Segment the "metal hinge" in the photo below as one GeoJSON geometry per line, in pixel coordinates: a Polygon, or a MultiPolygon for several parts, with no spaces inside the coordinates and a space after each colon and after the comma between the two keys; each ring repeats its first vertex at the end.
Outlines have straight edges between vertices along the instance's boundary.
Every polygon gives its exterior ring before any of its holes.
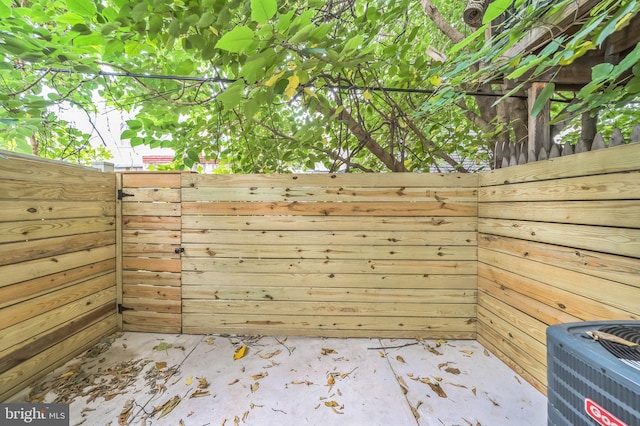
{"type": "Polygon", "coordinates": [[[122,314],[124,311],[128,310],[132,310],[135,308],[132,308],[124,307],[123,304],[117,304],[118,314],[122,314]]]}
{"type": "Polygon", "coordinates": [[[135,194],[131,194],[125,193],[122,189],[118,189],[117,195],[117,199],[120,200],[121,200],[125,197],[133,197],[134,195],[135,194]]]}
{"type": "Polygon", "coordinates": [[[180,248],[177,248],[173,251],[177,254],[180,254],[185,252],[185,249],[182,247],[178,247],[180,248]]]}

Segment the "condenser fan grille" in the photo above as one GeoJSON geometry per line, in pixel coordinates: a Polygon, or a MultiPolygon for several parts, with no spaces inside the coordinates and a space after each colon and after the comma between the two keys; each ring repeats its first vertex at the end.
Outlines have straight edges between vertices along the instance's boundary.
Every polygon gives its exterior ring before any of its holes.
{"type": "MultiPolygon", "coordinates": [[[[599,339],[598,342],[608,351],[622,361],[635,368],[640,370],[640,346],[633,347],[618,343],[603,339],[599,339]]],[[[640,327],[616,326],[608,326],[600,329],[599,331],[614,335],[628,341],[640,345],[640,327]]]]}

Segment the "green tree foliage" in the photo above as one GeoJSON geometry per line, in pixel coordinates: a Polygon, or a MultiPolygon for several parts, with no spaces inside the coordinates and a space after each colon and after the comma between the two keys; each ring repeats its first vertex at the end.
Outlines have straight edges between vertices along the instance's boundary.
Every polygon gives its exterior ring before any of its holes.
{"type": "MultiPolygon", "coordinates": [[[[237,172],[278,172],[315,169],[319,163],[330,170],[391,171],[424,171],[445,165],[465,172],[460,160],[486,160],[497,138],[514,138],[510,116],[494,104],[496,97],[471,97],[463,95],[464,90],[501,91],[492,82],[496,76],[552,66],[556,54],[568,61],[567,46],[558,46],[549,58],[517,58],[517,62],[488,62],[515,41],[506,36],[491,44],[483,43],[481,29],[467,38],[460,19],[462,2],[441,3],[425,15],[427,3],[405,0],[394,2],[379,1],[173,0],[0,0],[0,129],[4,145],[27,149],[49,139],[51,146],[81,148],[88,137],[51,116],[51,108],[66,102],[94,114],[96,93],[111,107],[126,112],[131,117],[121,135],[134,146],[171,147],[176,151],[176,166],[192,166],[202,156],[220,161],[223,170],[237,172]],[[436,21],[442,12],[450,16],[446,27],[436,21]],[[383,88],[410,89],[399,92],[383,88]]],[[[596,104],[593,98],[621,68],[594,70],[594,84],[583,92],[585,103],[596,104]]],[[[614,6],[600,8],[607,17],[597,23],[604,35],[637,10],[635,4],[620,18],[614,6]]],[[[586,39],[574,35],[571,53],[578,56],[586,39]]],[[[509,30],[515,37],[527,29],[517,25],[509,30]]],[[[594,45],[599,39],[587,32],[594,45]]],[[[501,12],[493,6],[489,13],[501,12]]]]}

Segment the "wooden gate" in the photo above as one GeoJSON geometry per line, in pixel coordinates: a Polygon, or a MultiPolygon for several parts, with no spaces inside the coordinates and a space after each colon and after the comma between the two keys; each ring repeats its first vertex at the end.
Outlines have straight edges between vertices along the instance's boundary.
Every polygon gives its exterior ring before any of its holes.
{"type": "Polygon", "coordinates": [[[122,173],[119,188],[119,196],[122,215],[122,299],[119,304],[123,331],[180,333],[182,328],[181,313],[181,261],[180,257],[181,231],[181,174],[174,172],[154,173],[146,172],[138,173],[122,173]]]}

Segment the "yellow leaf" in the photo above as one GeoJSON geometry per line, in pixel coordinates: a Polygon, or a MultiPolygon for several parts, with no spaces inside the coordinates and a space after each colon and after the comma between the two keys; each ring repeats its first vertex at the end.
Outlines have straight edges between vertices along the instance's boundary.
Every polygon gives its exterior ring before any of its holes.
{"type": "Polygon", "coordinates": [[[189,377],[185,383],[186,386],[190,386],[192,384],[193,378],[194,377],[189,377]]]}
{"type": "Polygon", "coordinates": [[[297,91],[297,89],[299,85],[300,80],[298,76],[297,75],[293,75],[288,78],[289,82],[284,92],[290,99],[294,97],[297,91]]]}
{"type": "Polygon", "coordinates": [[[372,99],[372,95],[371,94],[368,90],[366,90],[363,92],[363,96],[366,100],[370,100],[372,99]]]}
{"type": "Polygon", "coordinates": [[[165,369],[167,367],[167,363],[163,361],[161,362],[156,362],[156,368],[159,370],[165,369]]]}
{"type": "Polygon", "coordinates": [[[265,86],[270,87],[274,85],[284,74],[284,71],[281,72],[274,75],[265,82],[265,86]]]}
{"type": "Polygon", "coordinates": [[[442,81],[440,77],[436,75],[435,76],[431,76],[429,79],[429,81],[433,86],[437,86],[441,85],[442,81]]]}
{"type": "Polygon", "coordinates": [[[521,58],[520,56],[516,56],[516,57],[512,59],[509,63],[509,66],[514,68],[518,66],[521,60],[521,58]]]}
{"type": "Polygon", "coordinates": [[[633,13],[628,13],[620,19],[615,25],[615,31],[617,31],[627,26],[629,22],[633,16],[633,13]]]}
{"type": "Polygon", "coordinates": [[[327,382],[327,385],[331,386],[335,384],[335,380],[334,376],[330,376],[327,382]]]}
{"type": "Polygon", "coordinates": [[[404,358],[399,355],[397,355],[396,358],[399,362],[405,363],[405,362],[404,358]]]}
{"type": "Polygon", "coordinates": [[[304,90],[304,92],[308,95],[317,99],[318,99],[318,97],[316,93],[311,89],[307,87],[305,87],[304,90]]]}
{"type": "Polygon", "coordinates": [[[244,345],[239,348],[236,351],[233,356],[233,359],[236,360],[243,358],[246,355],[247,347],[244,345]]]}
{"type": "Polygon", "coordinates": [[[332,400],[333,401],[325,401],[324,404],[325,406],[330,407],[337,407],[340,405],[337,402],[332,400]]]}
{"type": "Polygon", "coordinates": [[[321,350],[322,355],[334,354],[337,353],[334,349],[326,348],[322,348],[322,352],[321,350]]]}
{"type": "Polygon", "coordinates": [[[259,386],[259,382],[254,382],[251,386],[251,392],[254,392],[258,390],[259,386]]]}
{"type": "Polygon", "coordinates": [[[217,36],[219,35],[219,33],[217,29],[214,27],[212,26],[209,28],[212,33],[217,36]]]}
{"type": "Polygon", "coordinates": [[[287,64],[288,69],[292,71],[296,69],[297,68],[297,64],[295,62],[291,61],[287,64]]]}
{"type": "Polygon", "coordinates": [[[473,351],[469,350],[462,350],[460,351],[469,356],[473,354],[473,351]]]}
{"type": "Polygon", "coordinates": [[[69,371],[63,374],[58,377],[59,379],[62,378],[68,377],[73,375],[75,374],[74,371],[69,371]]]}

